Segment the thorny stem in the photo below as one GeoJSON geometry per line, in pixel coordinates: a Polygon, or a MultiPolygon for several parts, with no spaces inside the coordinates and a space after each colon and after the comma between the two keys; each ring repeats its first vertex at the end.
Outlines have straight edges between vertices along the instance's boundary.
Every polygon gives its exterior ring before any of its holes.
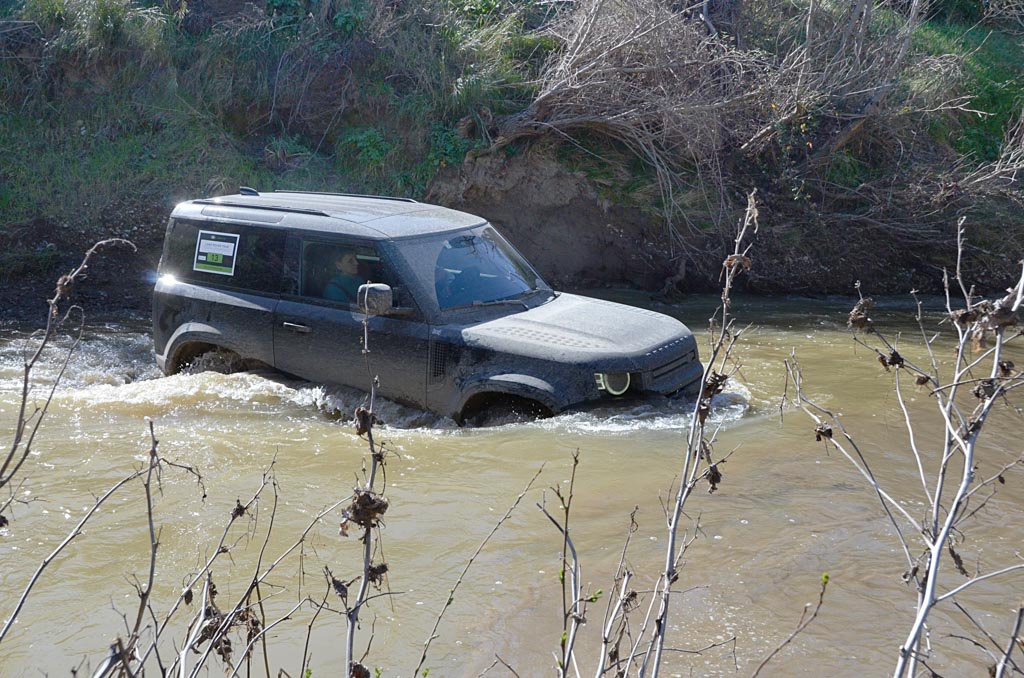
{"type": "MultiPolygon", "coordinates": [[[[359,615],[361,608],[366,601],[370,578],[370,569],[372,564],[373,542],[373,520],[366,523],[361,540],[363,545],[363,563],[358,592],[353,605],[346,610],[345,664],[347,677],[353,675],[355,631],[359,624],[359,615]]],[[[366,492],[373,494],[377,469],[383,454],[378,450],[373,437],[374,409],[376,394],[377,379],[371,372],[369,353],[369,310],[364,307],[363,331],[363,353],[366,370],[371,383],[369,409],[364,418],[366,435],[371,458],[371,464],[369,478],[365,488],[366,492]]]]}
{"type": "Polygon", "coordinates": [[[190,630],[187,641],[183,646],[179,654],[178,661],[178,678],[185,678],[187,669],[187,664],[186,659],[191,648],[193,648],[204,625],[212,580],[212,576],[208,570],[205,573],[205,579],[201,601],[196,614],[197,615],[190,630]]]}
{"type": "Polygon", "coordinates": [[[329,582],[323,597],[319,604],[314,604],[316,609],[307,625],[307,630],[303,650],[301,667],[298,676],[305,676],[309,662],[311,658],[309,648],[313,627],[320,613],[325,607],[332,588],[329,582]]]}
{"type": "Polygon", "coordinates": [[[563,622],[563,639],[558,669],[559,675],[565,676],[570,661],[574,661],[573,650],[576,634],[582,614],[579,608],[581,595],[581,578],[580,565],[575,547],[569,533],[571,509],[575,484],[575,478],[579,462],[579,450],[572,453],[572,468],[567,496],[563,496],[557,486],[554,491],[561,504],[563,512],[563,525],[559,524],[543,505],[538,503],[538,507],[559,530],[563,537],[560,578],[562,590],[563,622]],[[566,586],[566,569],[570,569],[568,596],[566,586]],[[571,552],[571,569],[567,556],[571,552]]]}
{"type": "MultiPolygon", "coordinates": [[[[972,419],[975,429],[962,440],[957,429],[951,426],[948,413],[954,406],[955,388],[950,394],[942,409],[946,423],[946,447],[951,446],[953,439],[963,456],[961,480],[950,502],[950,510],[946,511],[946,518],[932,535],[928,546],[930,553],[927,579],[921,596],[917,614],[906,639],[900,649],[899,658],[894,674],[898,678],[907,674],[908,662],[915,662],[921,632],[930,611],[937,603],[974,582],[1001,573],[1018,569],[1024,566],[1011,567],[994,574],[975,578],[951,592],[941,596],[936,595],[936,589],[942,553],[974,477],[976,443],[981,433],[982,427],[1001,390],[997,388],[996,392],[986,398],[972,419]]],[[[996,337],[990,379],[997,380],[1001,359],[1001,349],[1004,337],[1003,328],[999,326],[995,331],[996,337]]],[[[1011,312],[1015,313],[1019,311],[1024,290],[1024,270],[1021,278],[1011,293],[1011,312]]],[[[960,367],[959,355],[963,353],[965,342],[965,335],[962,331],[954,384],[963,377],[960,367]]],[[[939,476],[939,488],[945,485],[945,460],[939,476]]],[[[936,492],[933,516],[938,517],[940,493],[936,492]]],[[[980,325],[976,322],[972,326],[973,331],[981,331],[980,325]]]]}
{"type": "MultiPolygon", "coordinates": [[[[699,393],[694,406],[680,482],[668,526],[668,534],[659,611],[656,617],[652,649],[651,677],[657,678],[663,654],[668,618],[672,586],[678,577],[677,564],[679,556],[676,552],[677,534],[683,507],[696,482],[698,469],[704,443],[705,425],[700,413],[705,388],[719,354],[723,354],[723,368],[734,338],[727,344],[732,286],[737,275],[749,265],[748,253],[751,246],[743,247],[743,242],[749,229],[757,230],[756,190],[749,194],[745,217],[734,242],[734,253],[723,262],[724,284],[722,294],[720,333],[716,339],[712,333],[713,347],[702,378],[699,393]]],[[[646,675],[647,656],[639,674],[641,678],[646,675]]]]}
{"type": "MultiPolygon", "coordinates": [[[[228,613],[224,614],[221,620],[200,660],[190,675],[196,676],[215,647],[214,639],[221,637],[229,632],[241,612],[250,608],[249,602],[253,593],[261,581],[273,570],[274,565],[270,566],[261,576],[260,571],[273,529],[273,525],[276,517],[278,501],[276,480],[272,485],[274,499],[270,514],[268,527],[255,564],[253,576],[245,590],[239,597],[228,613]]],[[[285,552],[285,556],[300,543],[301,539],[285,552]]],[[[283,554],[274,564],[278,563],[284,558],[283,554]]]]}
{"type": "MultiPolygon", "coordinates": [[[[841,431],[860,459],[857,463],[830,431],[825,437],[849,459],[873,487],[903,546],[911,569],[908,575],[919,585],[915,618],[901,647],[894,673],[895,678],[916,674],[918,663],[924,655],[921,644],[928,650],[926,630],[929,613],[939,603],[951,598],[976,583],[1024,568],[1022,563],[978,576],[942,594],[937,592],[943,553],[951,543],[950,539],[960,522],[974,513],[967,511],[967,500],[976,492],[970,488],[975,481],[976,448],[983,427],[997,400],[1020,384],[1003,378],[1002,353],[1005,342],[1004,327],[1015,323],[1024,297],[1024,273],[1006,297],[996,302],[974,303],[973,290],[968,290],[962,276],[963,220],[958,225],[958,254],[956,278],[964,297],[967,312],[976,312],[967,326],[952,309],[949,279],[946,275],[946,308],[956,330],[958,339],[953,377],[949,385],[941,386],[937,360],[922,325],[922,334],[931,357],[934,374],[927,375],[936,388],[932,389],[944,427],[943,444],[939,466],[933,479],[935,491],[929,492],[922,461],[915,441],[912,421],[900,390],[899,373],[901,366],[896,366],[896,389],[925,493],[930,501],[929,521],[922,527],[882,489],[853,439],[836,416],[807,399],[803,392],[799,368],[794,361],[787,361],[789,374],[794,380],[799,406],[820,425],[821,420],[811,409],[826,415],[841,431]],[[990,391],[972,392],[981,402],[968,417],[956,405],[959,390],[968,384],[980,381],[970,374],[984,360],[991,361],[986,382],[992,385],[990,391]],[[921,536],[927,549],[926,572],[919,576],[907,542],[890,508],[896,509],[921,536]],[[988,332],[995,334],[995,346],[981,358],[971,361],[965,357],[972,338],[988,332]],[[952,463],[959,456],[960,477],[954,488],[949,476],[952,463]]],[[[873,334],[891,350],[891,345],[875,330],[873,334]]],[[[920,304],[917,319],[921,325],[920,304]]],[[[916,367],[911,370],[925,375],[916,367]]]]}
{"type": "Polygon", "coordinates": [[[139,660],[139,665],[144,666],[150,653],[158,651],[157,642],[170,623],[173,616],[185,598],[198,583],[211,572],[212,566],[219,556],[228,551],[224,545],[231,528],[237,519],[249,511],[261,495],[268,483],[266,473],[264,473],[262,484],[248,501],[242,507],[242,511],[233,511],[229,520],[223,531],[216,547],[200,569],[192,577],[183,588],[183,592],[177,598],[166,613],[161,623],[155,625],[154,639],[139,660]]]}
{"type": "Polygon", "coordinates": [[[853,437],[847,432],[839,418],[833,413],[810,401],[803,392],[802,372],[792,356],[787,362],[787,369],[795,386],[799,405],[811,419],[820,424],[823,420],[815,412],[819,412],[835,424],[856,454],[856,460],[839,441],[832,439],[826,441],[841,452],[861,474],[874,490],[901,543],[909,566],[913,565],[914,559],[909,544],[894,514],[893,509],[899,512],[908,523],[919,533],[922,529],[920,524],[909,514],[905,508],[882,488],[853,437]]]}
{"type": "MultiPolygon", "coordinates": [[[[572,489],[578,457],[578,451],[574,456],[573,479],[570,483],[569,500],[563,500],[565,526],[561,525],[550,513],[543,504],[536,505],[563,535],[563,553],[561,563],[561,580],[563,591],[563,637],[560,657],[558,663],[558,675],[565,677],[569,663],[574,661],[573,648],[581,614],[580,605],[582,596],[580,564],[575,546],[568,532],[569,503],[571,503],[572,489]],[[566,584],[566,569],[569,569],[569,596],[565,594],[566,584]],[[571,555],[571,561],[566,555],[571,555]]],[[[557,496],[562,499],[561,494],[556,492],[557,496]]]]}
{"type": "MultiPolygon", "coordinates": [[[[639,507],[635,507],[630,516],[630,523],[623,546],[616,572],[616,580],[620,581],[619,594],[613,599],[609,596],[608,606],[606,611],[602,634],[602,644],[595,678],[601,678],[605,670],[605,662],[609,658],[612,628],[621,611],[625,610],[629,590],[628,586],[633,574],[625,568],[626,557],[633,535],[637,530],[636,513],[639,507]]],[[[625,617],[619,623],[619,632],[615,647],[618,655],[618,648],[625,630],[625,617]]]]}
{"type": "Polygon", "coordinates": [[[153,421],[149,420],[149,428],[151,445],[144,487],[146,498],[147,517],[150,540],[150,558],[147,582],[144,588],[139,588],[139,606],[135,623],[128,640],[127,651],[133,652],[137,644],[139,634],[154,584],[158,548],[159,544],[154,524],[153,508],[152,485],[154,470],[158,469],[160,461],[157,451],[158,441],[155,436],[153,421]]]}

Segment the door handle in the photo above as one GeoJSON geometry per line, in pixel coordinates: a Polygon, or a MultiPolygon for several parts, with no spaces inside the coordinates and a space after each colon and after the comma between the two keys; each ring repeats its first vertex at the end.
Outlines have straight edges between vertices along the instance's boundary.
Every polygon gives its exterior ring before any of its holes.
{"type": "Polygon", "coordinates": [[[311,333],[313,329],[308,326],[300,324],[285,321],[281,325],[286,329],[300,333],[311,333]]]}

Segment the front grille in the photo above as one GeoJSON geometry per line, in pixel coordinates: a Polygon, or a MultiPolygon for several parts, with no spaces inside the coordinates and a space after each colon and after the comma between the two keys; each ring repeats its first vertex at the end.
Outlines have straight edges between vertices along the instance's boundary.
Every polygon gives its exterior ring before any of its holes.
{"type": "Polygon", "coordinates": [[[692,349],[678,358],[662,365],[651,370],[651,375],[654,380],[659,380],[669,375],[674,371],[685,365],[690,363],[696,359],[696,350],[692,349]]]}
{"type": "Polygon", "coordinates": [[[682,390],[700,378],[702,367],[697,359],[697,351],[695,347],[645,372],[643,376],[644,389],[664,394],[668,394],[682,390]]]}

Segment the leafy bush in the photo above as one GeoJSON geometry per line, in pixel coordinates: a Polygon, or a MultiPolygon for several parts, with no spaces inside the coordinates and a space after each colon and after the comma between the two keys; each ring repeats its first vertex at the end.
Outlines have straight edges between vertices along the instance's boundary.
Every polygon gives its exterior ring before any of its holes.
{"type": "Polygon", "coordinates": [[[393,145],[388,141],[377,127],[354,128],[343,136],[336,146],[336,151],[340,164],[349,165],[351,159],[355,159],[358,165],[373,173],[378,175],[382,173],[386,162],[393,149],[393,145]]]}

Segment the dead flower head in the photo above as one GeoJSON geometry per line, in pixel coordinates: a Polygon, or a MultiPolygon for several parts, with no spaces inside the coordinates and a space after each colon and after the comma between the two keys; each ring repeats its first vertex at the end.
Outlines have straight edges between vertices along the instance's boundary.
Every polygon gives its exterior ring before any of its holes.
{"type": "Polygon", "coordinates": [[[821,441],[824,439],[832,440],[833,432],[832,427],[828,424],[823,422],[818,424],[815,428],[816,441],[821,441]]]}
{"type": "Polygon", "coordinates": [[[718,373],[714,371],[710,371],[703,390],[702,398],[710,398],[722,392],[729,378],[728,375],[718,373]]]}
{"type": "Polygon", "coordinates": [[[735,274],[741,270],[750,271],[752,268],[752,262],[749,256],[736,254],[731,254],[723,261],[723,272],[735,274]]]}
{"type": "Polygon", "coordinates": [[[715,463],[709,466],[707,474],[707,478],[709,485],[708,493],[713,494],[717,489],[722,480],[722,475],[715,463]]]}
{"type": "Polygon", "coordinates": [[[978,383],[972,391],[973,395],[980,400],[984,400],[992,397],[996,391],[996,384],[994,380],[990,379],[984,379],[978,383]]]}
{"type": "Polygon", "coordinates": [[[384,576],[388,571],[388,567],[387,563],[380,563],[378,564],[370,565],[367,571],[368,581],[379,589],[379,588],[383,581],[384,576]]]}
{"type": "Polygon", "coordinates": [[[355,412],[354,418],[356,425],[356,431],[357,435],[362,436],[369,432],[374,424],[377,423],[377,418],[371,411],[364,407],[360,406],[355,412]]]}
{"type": "Polygon", "coordinates": [[[389,504],[386,498],[374,492],[365,490],[356,490],[352,503],[343,511],[343,520],[341,524],[341,536],[347,536],[347,526],[350,522],[365,528],[372,528],[378,525],[383,514],[387,511],[389,504]]]}
{"type": "Polygon", "coordinates": [[[868,332],[872,331],[873,327],[873,323],[869,316],[870,310],[874,307],[875,303],[871,297],[866,297],[860,299],[849,314],[848,321],[848,327],[861,331],[868,332]]]}

